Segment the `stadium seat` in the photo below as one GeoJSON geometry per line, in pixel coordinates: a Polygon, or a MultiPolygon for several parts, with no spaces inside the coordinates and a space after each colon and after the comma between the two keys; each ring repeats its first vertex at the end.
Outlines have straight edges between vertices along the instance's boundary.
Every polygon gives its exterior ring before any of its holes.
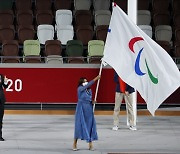
{"type": "Polygon", "coordinates": [[[84,58],[82,58],[83,54],[83,45],[81,41],[79,40],[71,40],[67,42],[66,49],[66,54],[68,58],[68,63],[84,63],[84,58]]]}
{"type": "Polygon", "coordinates": [[[88,56],[92,57],[93,56],[103,56],[104,48],[104,41],[100,40],[90,40],[88,43],[88,56]]]}
{"type": "Polygon", "coordinates": [[[138,0],[138,10],[149,10],[149,3],[150,5],[149,1],[150,0],[138,0]]]}
{"type": "Polygon", "coordinates": [[[178,28],[176,28],[175,31],[175,45],[180,45],[180,27],[178,28]]]}
{"type": "MultiPolygon", "coordinates": [[[[167,41],[156,41],[169,55],[170,53],[171,46],[170,43],[167,41]]],[[[157,52],[158,52],[158,51],[157,50],[157,52]]]]}
{"type": "Polygon", "coordinates": [[[40,56],[36,56],[30,55],[32,56],[26,56],[24,60],[25,63],[41,63],[41,57],[40,56]]]}
{"type": "Polygon", "coordinates": [[[35,33],[34,26],[32,25],[19,25],[18,28],[18,39],[20,44],[23,44],[25,40],[33,40],[35,37],[35,33]]]}
{"type": "Polygon", "coordinates": [[[151,21],[151,14],[149,10],[138,10],[138,16],[137,14],[138,23],[137,21],[138,25],[150,25],[151,21]]]}
{"type": "Polygon", "coordinates": [[[95,24],[96,26],[103,25],[109,25],[111,17],[111,12],[108,10],[97,10],[99,11],[95,11],[95,24]]]}
{"type": "Polygon", "coordinates": [[[93,6],[95,11],[100,10],[109,10],[110,6],[110,0],[93,0],[93,6]]]}
{"type": "Polygon", "coordinates": [[[49,25],[43,24],[44,25],[39,25],[37,28],[37,36],[40,43],[44,45],[47,40],[53,40],[54,38],[54,29],[53,25],[49,25]]]}
{"type": "Polygon", "coordinates": [[[172,30],[171,26],[165,25],[158,25],[160,26],[156,26],[155,29],[155,39],[158,41],[166,41],[171,42],[172,36],[172,30]]]}
{"type": "Polygon", "coordinates": [[[19,50],[19,45],[17,41],[15,40],[10,40],[8,41],[3,41],[2,48],[2,56],[4,56],[2,60],[3,63],[19,63],[20,61],[19,56],[18,58],[19,50]]]}
{"type": "Polygon", "coordinates": [[[32,0],[15,0],[15,6],[17,11],[20,10],[31,10],[32,8],[32,0]]]}
{"type": "Polygon", "coordinates": [[[56,13],[56,20],[55,18],[56,22],[56,25],[72,25],[72,11],[70,10],[57,10],[56,13]]]}
{"type": "Polygon", "coordinates": [[[57,55],[61,56],[62,50],[61,46],[61,42],[58,40],[47,40],[45,43],[45,54],[46,56],[53,55],[57,55]]]}
{"type": "Polygon", "coordinates": [[[12,9],[13,3],[14,0],[0,0],[0,10],[11,10],[12,9]]]}
{"type": "Polygon", "coordinates": [[[173,23],[175,27],[180,27],[180,11],[179,13],[175,13],[173,17],[173,23]]]}
{"type": "Polygon", "coordinates": [[[29,63],[39,63],[41,62],[40,51],[40,42],[37,40],[28,40],[24,41],[24,50],[23,48],[24,52],[24,56],[25,56],[24,62],[29,63]]]}
{"type": "Polygon", "coordinates": [[[0,25],[13,25],[14,19],[13,11],[11,10],[0,10],[0,25]]]}
{"type": "Polygon", "coordinates": [[[180,48],[180,44],[175,46],[175,50],[174,54],[176,58],[179,58],[178,60],[178,64],[180,64],[180,48]]]}
{"type": "Polygon", "coordinates": [[[68,58],[68,63],[78,63],[76,64],[84,63],[84,59],[83,58],[73,57],[75,58],[70,57],[72,58],[68,58]]]}
{"type": "Polygon", "coordinates": [[[91,0],[74,0],[74,6],[75,10],[90,10],[91,4],[91,0]]]}
{"type": "Polygon", "coordinates": [[[52,25],[53,23],[53,15],[51,10],[37,10],[36,17],[36,21],[37,25],[46,24],[52,25]]]}
{"type": "Polygon", "coordinates": [[[75,26],[84,25],[91,25],[92,21],[92,15],[91,11],[85,10],[77,10],[75,13],[75,26]]]}
{"type": "Polygon", "coordinates": [[[3,40],[14,40],[15,36],[15,30],[13,25],[0,25],[0,42],[1,44],[3,40]]]}
{"type": "Polygon", "coordinates": [[[104,41],[98,40],[92,40],[88,42],[88,62],[91,63],[100,63],[101,58],[103,57],[104,47],[104,41]]]}
{"type": "Polygon", "coordinates": [[[63,60],[62,56],[56,55],[50,55],[46,57],[46,63],[51,64],[63,64],[63,60]]]}
{"type": "Polygon", "coordinates": [[[169,0],[152,0],[152,8],[154,13],[163,13],[168,12],[170,2],[169,4],[169,0]]]}
{"type": "Polygon", "coordinates": [[[40,55],[40,42],[37,40],[27,40],[25,41],[24,42],[24,55],[27,56],[33,55],[38,56],[40,55]]]}
{"type": "Polygon", "coordinates": [[[106,40],[108,28],[108,25],[99,25],[101,26],[97,26],[95,31],[96,35],[96,39],[99,40],[101,40],[105,42],[106,40]]]}
{"type": "Polygon", "coordinates": [[[59,64],[63,63],[63,59],[61,55],[62,50],[61,46],[61,42],[58,40],[49,40],[45,42],[45,55],[47,56],[46,59],[46,63],[53,64],[59,64]]]}
{"type": "Polygon", "coordinates": [[[166,13],[158,13],[154,14],[153,19],[154,26],[163,25],[170,25],[170,16],[168,12],[166,13]]]}
{"type": "Polygon", "coordinates": [[[35,6],[37,10],[51,10],[52,4],[52,0],[35,0],[35,6]]]}
{"type": "Polygon", "coordinates": [[[127,2],[129,1],[125,0],[114,0],[115,3],[126,13],[127,13],[127,2]]]}
{"type": "Polygon", "coordinates": [[[55,10],[56,10],[64,9],[71,10],[71,2],[72,4],[71,0],[54,0],[54,4],[55,10]]]}
{"type": "Polygon", "coordinates": [[[58,25],[57,28],[57,39],[60,40],[62,45],[66,45],[67,41],[72,40],[74,36],[74,32],[73,27],[72,25],[58,25]]]}
{"type": "Polygon", "coordinates": [[[180,6],[180,1],[178,0],[172,0],[172,8],[174,15],[176,13],[180,13],[180,8],[179,10],[180,6]]]}
{"type": "Polygon", "coordinates": [[[88,45],[88,42],[93,39],[93,30],[92,26],[88,25],[82,25],[78,26],[76,30],[76,34],[77,40],[81,40],[83,44],[84,45],[88,45]]]}
{"type": "Polygon", "coordinates": [[[17,15],[17,24],[20,25],[33,25],[33,14],[32,10],[18,10],[17,13],[16,17],[17,15]]]}
{"type": "Polygon", "coordinates": [[[151,38],[152,38],[152,27],[149,25],[138,25],[139,28],[151,38]]]}

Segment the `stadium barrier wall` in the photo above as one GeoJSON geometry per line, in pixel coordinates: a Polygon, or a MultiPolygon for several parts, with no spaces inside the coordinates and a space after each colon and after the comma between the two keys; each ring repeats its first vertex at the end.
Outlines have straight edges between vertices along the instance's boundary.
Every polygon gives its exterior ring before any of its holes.
{"type": "MultiPolygon", "coordinates": [[[[64,64],[60,65],[44,64],[1,64],[0,73],[5,75],[9,78],[8,83],[9,81],[9,86],[5,92],[7,100],[7,103],[44,103],[71,104],[77,102],[77,87],[78,81],[80,77],[85,77],[89,80],[93,79],[93,78],[98,75],[100,64],[64,64]]],[[[102,103],[110,104],[114,103],[115,89],[115,84],[113,80],[114,72],[113,68],[108,67],[103,68],[97,100],[98,103],[102,103]]],[[[180,87],[163,103],[167,104],[180,104],[180,87]]],[[[144,104],[145,102],[138,93],[137,98],[137,104],[144,104]]],[[[93,96],[94,96],[96,85],[95,83],[92,87],[93,92],[93,96]]]]}

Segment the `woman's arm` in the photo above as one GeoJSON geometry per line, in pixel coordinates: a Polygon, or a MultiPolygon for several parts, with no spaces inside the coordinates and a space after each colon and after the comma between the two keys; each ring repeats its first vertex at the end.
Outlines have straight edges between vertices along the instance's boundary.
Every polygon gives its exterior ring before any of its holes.
{"type": "Polygon", "coordinates": [[[90,80],[92,81],[89,81],[87,85],[83,86],[81,86],[77,89],[79,89],[79,91],[83,91],[90,87],[91,87],[91,86],[94,82],[94,80],[90,80]]]}
{"type": "Polygon", "coordinates": [[[102,77],[99,75],[93,79],[94,82],[100,79],[102,77]]]}
{"type": "Polygon", "coordinates": [[[82,91],[86,90],[86,89],[91,87],[92,85],[93,83],[94,85],[94,82],[100,79],[100,75],[98,75],[98,76],[94,78],[94,79],[89,82],[88,83],[87,85],[79,87],[79,90],[82,91]]]}

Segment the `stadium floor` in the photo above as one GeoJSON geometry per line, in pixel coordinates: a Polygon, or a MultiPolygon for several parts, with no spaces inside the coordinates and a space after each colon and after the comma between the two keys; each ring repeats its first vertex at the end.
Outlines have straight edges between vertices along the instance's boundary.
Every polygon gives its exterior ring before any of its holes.
{"type": "MultiPolygon", "coordinates": [[[[139,153],[180,153],[180,123],[179,116],[156,116],[154,117],[145,115],[138,116],[137,121],[137,131],[132,131],[127,128],[126,123],[126,115],[120,116],[120,129],[117,131],[112,131],[112,115],[96,115],[97,128],[99,139],[98,141],[94,142],[95,151],[89,151],[87,143],[84,141],[79,141],[78,146],[79,150],[75,152],[72,149],[74,122],[74,115],[55,115],[51,114],[47,115],[23,114],[6,114],[4,118],[3,135],[6,140],[5,142],[0,142],[0,154],[72,154],[70,153],[79,154],[98,154],[139,153]]],[[[180,109],[175,109],[178,111],[180,109]]]]}

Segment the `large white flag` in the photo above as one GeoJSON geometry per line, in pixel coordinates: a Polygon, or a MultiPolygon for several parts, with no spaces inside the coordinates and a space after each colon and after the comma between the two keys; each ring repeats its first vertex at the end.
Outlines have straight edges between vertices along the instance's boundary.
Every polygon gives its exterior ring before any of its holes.
{"type": "Polygon", "coordinates": [[[161,47],[155,42],[147,35],[136,25],[132,22],[126,14],[116,5],[114,5],[105,45],[103,61],[107,63],[112,66],[121,78],[128,84],[135,88],[140,94],[147,104],[147,107],[151,114],[154,115],[155,111],[165,99],[175,91],[180,85],[180,73],[176,65],[172,59],[165,50],[161,47]]]}

